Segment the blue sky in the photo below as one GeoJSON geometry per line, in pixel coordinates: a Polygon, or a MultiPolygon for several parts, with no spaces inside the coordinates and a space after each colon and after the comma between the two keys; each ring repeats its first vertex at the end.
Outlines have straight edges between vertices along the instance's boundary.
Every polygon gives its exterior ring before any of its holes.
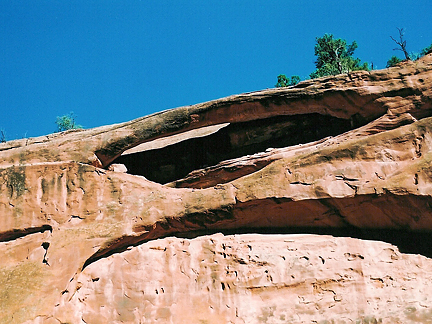
{"type": "Polygon", "coordinates": [[[401,51],[393,51],[395,45],[389,36],[399,36],[396,27],[405,28],[408,51],[418,51],[432,43],[431,0],[355,1],[346,0],[306,1],[152,1],[114,0],[84,1],[0,0],[0,128],[5,131],[8,139],[45,135],[54,132],[56,117],[74,111],[78,123],[88,128],[127,121],[162,110],[206,101],[240,93],[274,87],[278,74],[299,75],[305,79],[314,69],[314,50],[315,38],[330,33],[349,42],[356,40],[359,46],[355,53],[362,61],[373,62],[375,67],[384,68],[387,60],[393,55],[403,56],[401,51]]]}

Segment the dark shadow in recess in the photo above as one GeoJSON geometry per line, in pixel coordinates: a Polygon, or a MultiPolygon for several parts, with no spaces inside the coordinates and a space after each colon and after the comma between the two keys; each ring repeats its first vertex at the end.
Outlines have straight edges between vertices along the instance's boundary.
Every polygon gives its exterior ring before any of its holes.
{"type": "MultiPolygon", "coordinates": [[[[296,228],[290,227],[286,228],[280,227],[278,228],[249,228],[202,230],[191,231],[184,233],[172,233],[158,237],[157,239],[172,237],[192,239],[202,236],[220,233],[227,235],[254,234],[264,234],[268,235],[275,234],[305,234],[328,235],[336,237],[348,237],[366,240],[380,241],[389,243],[398,247],[400,253],[413,254],[419,254],[432,259],[432,232],[428,231],[415,231],[384,229],[361,229],[353,227],[330,228],[302,227],[296,228]]],[[[82,271],[88,266],[99,259],[108,257],[114,254],[123,252],[132,247],[140,245],[155,239],[156,238],[144,239],[140,240],[130,236],[126,241],[131,240],[130,242],[123,242],[116,248],[101,253],[97,253],[92,256],[83,264],[82,271]]]]}
{"type": "Polygon", "coordinates": [[[414,254],[419,254],[432,259],[432,232],[428,231],[414,231],[386,229],[361,229],[353,227],[333,228],[316,228],[312,227],[310,228],[254,228],[219,230],[214,231],[208,230],[197,231],[185,233],[177,233],[170,236],[190,239],[205,235],[209,235],[217,233],[221,233],[225,235],[244,234],[306,234],[329,235],[337,237],[350,237],[365,240],[382,241],[397,246],[401,253],[414,254]]]}
{"type": "Polygon", "coordinates": [[[46,231],[48,231],[52,232],[52,226],[48,225],[41,225],[43,226],[32,227],[20,229],[14,229],[10,230],[0,233],[0,242],[6,242],[14,240],[31,234],[38,233],[42,233],[46,231]]]}
{"type": "Polygon", "coordinates": [[[361,118],[354,116],[349,120],[314,113],[310,114],[287,116],[280,116],[246,122],[231,124],[208,136],[188,139],[178,143],[161,148],[120,156],[112,163],[120,163],[126,165],[128,173],[143,176],[150,180],[163,184],[181,179],[192,171],[214,165],[222,161],[262,152],[269,148],[279,148],[312,142],[330,136],[335,136],[362,125],[361,118]]]}

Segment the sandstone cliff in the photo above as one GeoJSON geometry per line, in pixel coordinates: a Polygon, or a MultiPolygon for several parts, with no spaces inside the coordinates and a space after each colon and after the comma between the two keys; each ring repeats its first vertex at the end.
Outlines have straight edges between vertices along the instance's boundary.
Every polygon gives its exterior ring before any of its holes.
{"type": "Polygon", "coordinates": [[[302,82],[294,87],[259,91],[166,111],[121,124],[8,142],[0,145],[0,249],[2,257],[0,272],[0,322],[13,323],[295,323],[430,323],[432,316],[432,302],[428,294],[432,269],[429,235],[432,229],[432,172],[430,167],[432,138],[432,54],[387,70],[354,73],[302,82]]]}

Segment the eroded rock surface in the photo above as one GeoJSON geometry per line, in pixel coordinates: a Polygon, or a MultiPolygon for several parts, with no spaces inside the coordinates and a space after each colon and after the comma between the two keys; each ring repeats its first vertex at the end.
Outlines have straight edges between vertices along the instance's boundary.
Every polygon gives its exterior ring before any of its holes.
{"type": "Polygon", "coordinates": [[[419,255],[402,255],[396,247],[386,243],[328,236],[302,235],[245,235],[225,236],[219,234],[193,239],[167,238],[149,242],[124,252],[96,262],[88,267],[70,283],[53,315],[60,322],[112,323],[116,322],[143,323],[321,323],[325,320],[329,323],[392,323],[428,322],[432,317],[432,299],[429,293],[432,288],[432,260],[419,255]]]}
{"type": "Polygon", "coordinates": [[[303,82],[291,88],[270,89],[162,112],[126,123],[81,131],[75,131],[0,144],[0,322],[5,323],[122,323],[214,323],[322,323],[326,321],[338,323],[430,323],[432,311],[427,294],[432,274],[427,244],[432,228],[432,54],[419,60],[381,71],[361,72],[303,82]],[[268,233],[325,232],[331,229],[355,238],[312,235],[277,235],[268,233]],[[400,253],[396,246],[376,241],[381,239],[397,244],[402,252],[420,253],[424,256],[400,253]],[[383,236],[351,234],[380,230],[383,236]],[[393,239],[391,233],[400,233],[404,240],[393,239]],[[409,240],[413,248],[401,249],[409,240]],[[227,234],[210,235],[220,230],[227,234]],[[263,235],[244,234],[257,231],[263,235]]]}

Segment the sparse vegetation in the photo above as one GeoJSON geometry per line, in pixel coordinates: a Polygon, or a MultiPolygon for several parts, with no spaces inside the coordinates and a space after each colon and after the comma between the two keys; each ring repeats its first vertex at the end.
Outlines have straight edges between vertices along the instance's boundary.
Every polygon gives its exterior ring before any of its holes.
{"type": "Polygon", "coordinates": [[[432,43],[431,45],[427,47],[422,50],[421,49],[420,56],[420,57],[424,56],[428,54],[432,53],[432,43]]]}
{"type": "Polygon", "coordinates": [[[397,28],[399,32],[399,41],[395,39],[391,36],[389,37],[401,48],[396,48],[393,50],[399,50],[403,52],[406,60],[411,60],[410,56],[406,48],[406,40],[403,39],[404,33],[403,28],[397,28]]]}
{"type": "Polygon", "coordinates": [[[286,87],[295,85],[299,83],[301,79],[300,78],[298,75],[294,75],[289,78],[284,74],[280,74],[277,78],[277,82],[275,86],[276,87],[286,87]]]}
{"type": "MultiPolygon", "coordinates": [[[[341,74],[359,70],[370,70],[368,62],[361,63],[361,59],[353,57],[354,51],[358,46],[355,40],[349,46],[345,40],[340,38],[336,38],[331,34],[325,34],[324,36],[316,38],[315,51],[317,58],[315,62],[316,70],[309,75],[311,79],[325,76],[341,74]]],[[[399,50],[403,52],[406,60],[410,60],[414,61],[428,54],[432,53],[432,44],[418,52],[414,52],[408,53],[406,43],[404,39],[404,28],[397,28],[399,35],[399,40],[389,36],[399,47],[393,50],[399,50]]],[[[275,87],[286,87],[294,85],[300,82],[300,76],[294,75],[290,78],[283,74],[277,76],[277,82],[275,87]]],[[[386,63],[387,68],[395,66],[404,60],[394,55],[386,63]]],[[[373,62],[372,67],[373,70],[373,62]]]]}
{"type": "Polygon", "coordinates": [[[401,59],[396,56],[392,56],[387,62],[386,66],[387,68],[395,66],[401,62],[402,62],[402,59],[401,59]]]}
{"type": "Polygon", "coordinates": [[[84,127],[75,123],[75,116],[73,112],[70,112],[69,114],[59,117],[58,115],[55,124],[56,122],[57,127],[57,132],[60,132],[73,129],[81,129],[84,127]]]}
{"type": "Polygon", "coordinates": [[[322,37],[316,38],[315,52],[315,56],[317,56],[316,65],[317,70],[310,74],[310,78],[316,78],[324,76],[341,74],[359,70],[369,70],[368,64],[366,63],[361,64],[361,59],[353,57],[354,52],[358,45],[354,40],[349,46],[345,39],[336,38],[331,34],[326,34],[322,37]]]}
{"type": "MultiPolygon", "coordinates": [[[[405,57],[405,61],[411,60],[412,61],[418,60],[420,58],[432,52],[432,44],[429,46],[423,49],[419,52],[412,52],[408,53],[406,45],[406,40],[404,40],[404,29],[402,28],[397,28],[399,33],[399,40],[397,40],[391,36],[389,37],[399,46],[398,48],[394,48],[394,50],[398,50],[403,52],[405,57]]],[[[396,56],[392,56],[387,62],[386,68],[391,67],[392,67],[403,61],[404,61],[396,56]]]]}
{"type": "MultiPolygon", "coordinates": [[[[324,36],[316,38],[315,53],[317,59],[315,62],[316,70],[310,74],[310,78],[316,78],[324,76],[341,74],[359,70],[369,70],[368,63],[361,63],[361,59],[353,57],[354,51],[358,46],[355,41],[348,45],[345,39],[336,38],[331,34],[325,34],[324,36]]],[[[294,85],[300,82],[300,78],[298,75],[294,75],[289,78],[284,74],[280,74],[277,78],[277,82],[275,87],[285,87],[294,85]]]]}

